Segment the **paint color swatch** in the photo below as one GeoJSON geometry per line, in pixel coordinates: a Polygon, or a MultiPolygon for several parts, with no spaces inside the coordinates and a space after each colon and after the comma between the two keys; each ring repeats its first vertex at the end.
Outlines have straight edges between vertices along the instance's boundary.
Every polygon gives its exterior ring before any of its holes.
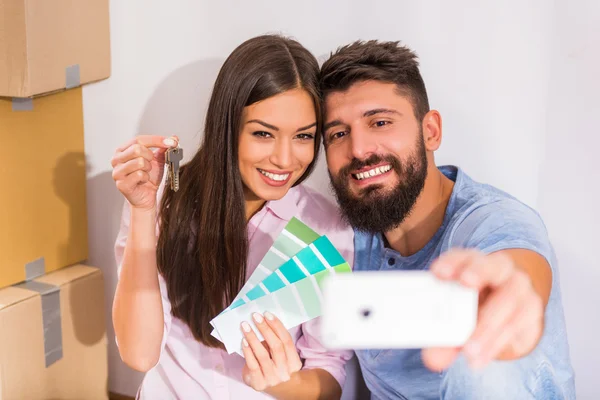
{"type": "Polygon", "coordinates": [[[296,254],[313,242],[319,238],[319,235],[301,221],[294,217],[288,223],[261,261],[232,303],[232,305],[239,299],[246,295],[251,289],[289,260],[296,254]]]}
{"type": "Polygon", "coordinates": [[[258,297],[254,300],[234,308],[227,312],[220,315],[212,321],[229,354],[236,352],[242,355],[241,341],[243,337],[240,326],[243,321],[249,322],[260,341],[264,339],[254,324],[251,317],[254,312],[262,313],[269,311],[278,317],[288,330],[321,315],[322,298],[322,284],[325,277],[332,273],[351,273],[351,267],[345,262],[333,267],[323,269],[315,274],[301,279],[274,292],[258,297]]]}
{"type": "MultiPolygon", "coordinates": [[[[245,297],[248,292],[264,279],[270,275],[283,264],[304,248],[314,241],[319,238],[318,234],[296,217],[293,217],[286,225],[273,244],[267,252],[248,280],[234,299],[231,305],[220,313],[220,315],[230,310],[232,306],[236,307],[249,301],[249,299],[245,297]]],[[[219,333],[214,329],[210,334],[221,341],[219,333]]],[[[213,319],[211,322],[214,328],[213,319]]]]}
{"type": "Polygon", "coordinates": [[[323,279],[330,274],[351,272],[351,268],[327,237],[321,236],[296,218],[293,218],[276,239],[240,292],[229,306],[211,321],[211,325],[215,328],[211,334],[222,342],[230,354],[236,352],[243,356],[241,345],[242,335],[240,324],[244,321],[250,323],[259,339],[263,339],[253,323],[251,316],[253,312],[271,312],[279,318],[288,330],[321,315],[322,296],[321,287],[323,279]]]}
{"type": "Polygon", "coordinates": [[[232,303],[228,310],[234,309],[269,294],[277,291],[283,288],[334,266],[345,263],[345,261],[326,236],[322,236],[300,251],[250,290],[241,298],[232,303]]]}

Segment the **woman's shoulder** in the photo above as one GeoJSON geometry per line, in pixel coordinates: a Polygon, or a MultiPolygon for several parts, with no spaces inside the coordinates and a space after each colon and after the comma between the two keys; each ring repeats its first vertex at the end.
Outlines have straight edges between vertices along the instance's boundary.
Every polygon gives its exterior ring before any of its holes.
{"type": "Polygon", "coordinates": [[[319,228],[321,234],[339,231],[348,233],[352,232],[352,228],[344,218],[342,213],[333,196],[329,194],[325,194],[315,189],[304,184],[296,186],[297,196],[298,218],[316,230],[319,228]]]}
{"type": "Polygon", "coordinates": [[[296,190],[297,212],[297,218],[306,224],[320,235],[326,235],[348,263],[353,267],[354,245],[354,230],[344,218],[340,208],[337,204],[333,195],[325,194],[306,185],[302,184],[294,188],[296,190]]]}

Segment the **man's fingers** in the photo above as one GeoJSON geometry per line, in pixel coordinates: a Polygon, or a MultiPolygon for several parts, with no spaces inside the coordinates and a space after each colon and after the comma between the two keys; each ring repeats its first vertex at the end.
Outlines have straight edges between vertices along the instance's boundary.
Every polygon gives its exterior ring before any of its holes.
{"type": "Polygon", "coordinates": [[[283,343],[273,330],[270,325],[266,323],[264,317],[258,313],[254,313],[253,318],[257,327],[265,340],[265,341],[268,346],[270,355],[281,380],[286,381],[290,379],[287,365],[287,359],[283,343]]]}
{"type": "Polygon", "coordinates": [[[459,280],[463,285],[475,288],[481,289],[488,286],[497,287],[503,284],[512,277],[515,271],[514,263],[510,257],[501,253],[494,253],[487,256],[473,259],[462,271],[459,280]]]}
{"type": "MultiPolygon", "coordinates": [[[[513,274],[513,277],[489,296],[487,300],[480,309],[477,325],[473,334],[465,346],[465,353],[468,359],[473,362],[481,358],[484,353],[489,352],[490,344],[497,338],[504,337],[508,334],[512,334],[512,325],[515,315],[526,305],[524,300],[531,289],[529,282],[523,274],[513,274]]],[[[494,358],[497,354],[492,355],[494,358]]]]}
{"type": "Polygon", "coordinates": [[[538,298],[540,310],[538,313],[533,310],[534,306],[526,310],[526,314],[522,316],[525,320],[516,331],[511,344],[511,349],[516,355],[525,356],[533,350],[539,341],[543,333],[544,325],[543,321],[544,315],[542,300],[538,298]]]}
{"type": "Polygon", "coordinates": [[[509,349],[520,354],[530,350],[535,343],[537,338],[540,333],[537,327],[540,326],[539,321],[532,319],[532,312],[526,307],[518,307],[513,314],[508,322],[502,326],[497,327],[495,332],[490,331],[489,335],[481,339],[481,352],[477,357],[470,359],[471,365],[475,368],[482,368],[493,360],[498,358],[502,353],[509,349]]]}
{"type": "Polygon", "coordinates": [[[473,262],[474,259],[482,258],[482,254],[474,250],[462,249],[451,250],[443,254],[431,264],[430,269],[431,272],[440,279],[447,280],[454,280],[458,278],[466,266],[473,262]]]}
{"type": "Polygon", "coordinates": [[[448,348],[429,348],[423,349],[421,354],[423,362],[427,368],[428,368],[432,371],[439,372],[446,369],[450,367],[460,352],[460,348],[450,347],[448,348]]]}
{"type": "Polygon", "coordinates": [[[526,354],[533,348],[541,334],[543,314],[543,307],[541,299],[532,291],[521,298],[524,300],[518,304],[509,320],[504,325],[495,327],[496,332],[489,332],[489,336],[481,338],[481,353],[475,361],[475,366],[481,366],[486,364],[492,360],[497,358],[504,352],[510,349],[516,355],[521,356],[526,354]]]}
{"type": "Polygon", "coordinates": [[[278,318],[271,313],[265,311],[264,315],[269,326],[271,327],[282,343],[286,356],[289,372],[291,373],[299,371],[302,367],[302,363],[298,354],[298,352],[293,339],[289,332],[278,318]]]}

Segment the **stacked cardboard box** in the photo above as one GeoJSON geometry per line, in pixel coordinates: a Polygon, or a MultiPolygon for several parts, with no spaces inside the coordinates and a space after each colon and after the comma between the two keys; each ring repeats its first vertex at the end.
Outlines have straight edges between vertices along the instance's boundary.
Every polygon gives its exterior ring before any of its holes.
{"type": "Polygon", "coordinates": [[[108,78],[110,73],[109,0],[0,0],[0,123],[0,283],[0,400],[25,399],[107,399],[107,358],[102,276],[99,269],[82,265],[88,257],[86,194],[86,163],[84,149],[82,85],[108,78]]]}
{"type": "Polygon", "coordinates": [[[36,279],[0,290],[0,399],[7,400],[34,399],[83,399],[96,400],[107,399],[107,338],[104,321],[104,292],[102,275],[99,269],[83,265],[75,265],[42,276],[36,279]]]}

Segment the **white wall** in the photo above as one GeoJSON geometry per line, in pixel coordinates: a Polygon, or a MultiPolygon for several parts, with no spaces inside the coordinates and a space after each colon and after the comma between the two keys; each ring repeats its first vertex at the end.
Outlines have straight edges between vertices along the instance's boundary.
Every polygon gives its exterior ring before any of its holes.
{"type": "Polygon", "coordinates": [[[557,3],[557,19],[552,44],[553,49],[549,87],[546,147],[541,169],[538,203],[545,219],[559,259],[565,311],[573,361],[576,369],[576,380],[579,399],[598,399],[600,395],[599,375],[597,367],[600,356],[600,313],[598,309],[600,302],[600,265],[597,254],[600,238],[600,175],[596,159],[600,145],[600,131],[598,121],[600,113],[600,2],[593,0],[571,2],[565,0],[557,3]]]}
{"type": "MultiPolygon", "coordinates": [[[[590,394],[594,383],[584,372],[594,364],[588,348],[593,333],[585,333],[584,311],[576,308],[577,291],[592,284],[593,265],[591,257],[592,223],[583,206],[591,207],[592,199],[578,183],[593,179],[591,161],[585,165],[579,149],[591,155],[592,125],[594,89],[584,86],[600,68],[597,52],[593,59],[589,52],[600,47],[597,38],[591,41],[593,17],[598,24],[598,4],[592,0],[567,6],[567,0],[554,3],[542,0],[493,2],[432,0],[425,2],[397,1],[333,1],[283,2],[264,0],[259,2],[207,1],[111,1],[112,58],[113,73],[110,79],[84,88],[86,155],[89,163],[88,186],[90,261],[105,272],[108,334],[113,335],[110,312],[117,277],[112,248],[117,231],[122,200],[111,179],[110,160],[115,148],[138,133],[179,134],[187,159],[198,146],[209,93],[220,65],[235,46],[253,35],[276,31],[295,36],[321,59],[336,47],[356,39],[401,40],[415,49],[422,58],[422,68],[433,107],[441,111],[444,122],[444,142],[438,154],[438,163],[457,163],[476,179],[486,181],[512,193],[534,207],[541,204],[561,256],[566,308],[580,388],[590,394]],[[561,102],[562,97],[585,89],[587,94],[568,107],[561,102]],[[578,12],[586,13],[588,25],[580,26],[578,12]],[[585,218],[587,237],[577,240],[585,218]],[[564,57],[567,51],[555,48],[559,45],[571,49],[568,63],[564,57]],[[562,185],[574,195],[555,193],[562,185]],[[557,188],[555,178],[567,180],[557,188]],[[586,178],[572,175],[576,172],[587,174],[586,178]],[[566,72],[570,79],[559,82],[566,72]],[[570,73],[577,75],[576,86],[570,73]],[[578,203],[565,203],[573,197],[578,203]]],[[[110,390],[133,395],[141,377],[121,363],[113,340],[110,345],[110,390]]],[[[329,187],[323,159],[309,184],[326,191],[329,187]]],[[[600,323],[595,319],[596,338],[600,332],[600,323]]]]}
{"type": "Polygon", "coordinates": [[[361,17],[360,34],[365,38],[400,40],[415,50],[421,58],[421,69],[427,86],[431,107],[441,111],[444,134],[442,146],[437,153],[437,164],[452,163],[460,165],[475,179],[486,181],[514,194],[530,205],[535,205],[537,195],[538,165],[542,150],[538,144],[543,141],[546,102],[547,82],[552,9],[545,0],[509,0],[493,2],[484,2],[473,0],[415,2],[375,0],[370,2],[369,11],[361,17]]]}
{"type": "MultiPolygon", "coordinates": [[[[115,345],[110,313],[117,276],[112,247],[118,230],[122,198],[115,188],[111,177],[110,160],[116,148],[135,135],[142,133],[173,134],[179,135],[187,160],[199,145],[204,114],[214,79],[222,62],[237,45],[252,36],[268,32],[281,32],[293,35],[317,55],[325,54],[336,45],[354,39],[351,17],[352,11],[332,2],[323,6],[320,1],[304,2],[302,7],[295,8],[278,1],[250,2],[183,1],[175,2],[139,0],[135,1],[111,1],[112,76],[108,80],[84,87],[84,106],[86,154],[89,165],[87,193],[90,243],[90,263],[102,268],[105,275],[107,322],[109,339],[110,390],[118,393],[134,395],[142,375],[131,371],[121,362],[115,345]],[[326,23],[329,31],[325,36],[322,28],[326,23]],[[330,20],[329,15],[335,15],[336,19],[330,20]]],[[[313,185],[327,189],[326,175],[322,173],[313,179],[313,185]]]]}

